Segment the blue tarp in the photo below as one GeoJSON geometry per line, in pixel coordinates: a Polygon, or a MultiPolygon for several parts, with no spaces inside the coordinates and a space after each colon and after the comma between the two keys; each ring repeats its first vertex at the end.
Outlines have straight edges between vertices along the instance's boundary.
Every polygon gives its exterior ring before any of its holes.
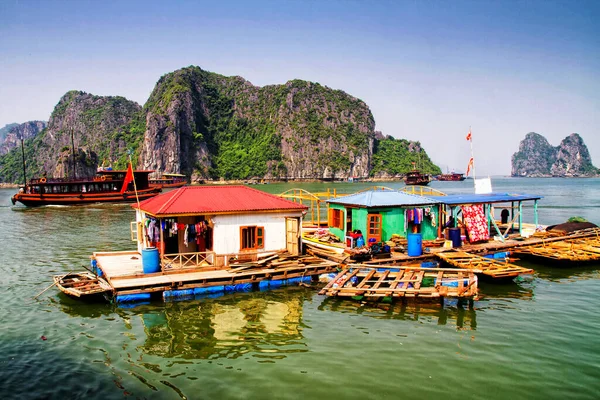
{"type": "Polygon", "coordinates": [[[342,197],[326,200],[331,204],[337,204],[359,206],[364,208],[375,207],[392,207],[413,206],[430,205],[442,203],[442,196],[436,199],[392,190],[370,190],[342,197]]]}
{"type": "Polygon", "coordinates": [[[439,197],[439,201],[443,204],[452,206],[466,204],[502,203],[510,202],[527,201],[539,200],[543,197],[539,195],[502,193],[490,193],[488,194],[471,194],[449,195],[439,197]]]}

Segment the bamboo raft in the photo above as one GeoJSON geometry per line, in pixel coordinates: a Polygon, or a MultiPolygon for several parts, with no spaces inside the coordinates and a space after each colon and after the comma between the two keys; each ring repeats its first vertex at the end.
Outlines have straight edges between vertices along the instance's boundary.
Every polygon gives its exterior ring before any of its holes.
{"type": "Polygon", "coordinates": [[[541,259],[568,264],[569,263],[580,263],[591,262],[600,260],[600,239],[596,236],[582,237],[570,239],[566,239],[562,241],[544,242],[538,244],[515,249],[514,251],[517,255],[541,259]]]}
{"type": "Polygon", "coordinates": [[[70,296],[79,298],[82,297],[88,297],[92,295],[96,295],[112,291],[112,288],[105,280],[90,272],[85,271],[83,272],[74,272],[63,275],[57,275],[53,277],[54,283],[62,292],[70,296]]]}
{"type": "Polygon", "coordinates": [[[369,299],[396,298],[412,298],[437,299],[446,297],[471,298],[478,294],[478,281],[474,272],[457,269],[421,268],[417,266],[409,267],[397,267],[375,268],[361,264],[353,264],[344,269],[331,280],[318,294],[322,295],[344,297],[357,297],[369,299]]]}
{"type": "Polygon", "coordinates": [[[454,251],[436,253],[436,256],[447,263],[455,267],[463,269],[467,269],[491,278],[498,279],[505,279],[512,278],[524,274],[531,274],[534,270],[525,268],[509,263],[508,260],[503,261],[498,259],[488,258],[463,251],[453,250],[454,251]]]}

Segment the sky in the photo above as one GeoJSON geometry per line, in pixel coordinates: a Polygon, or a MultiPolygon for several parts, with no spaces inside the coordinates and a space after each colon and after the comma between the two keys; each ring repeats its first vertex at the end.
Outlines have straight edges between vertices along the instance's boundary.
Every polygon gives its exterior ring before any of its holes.
{"type": "Polygon", "coordinates": [[[476,176],[510,174],[511,158],[528,132],[542,133],[554,147],[574,131],[581,135],[596,167],[600,164],[600,1],[467,0],[274,1],[134,1],[88,0],[46,1],[0,0],[0,127],[9,123],[48,119],[59,99],[69,90],[79,90],[98,95],[122,96],[143,106],[161,75],[191,65],[227,76],[240,75],[258,87],[300,78],[344,91],[364,101],[372,111],[378,131],[393,137],[419,141],[432,159],[442,170],[465,172],[472,151],[466,135],[471,128],[476,176]]]}

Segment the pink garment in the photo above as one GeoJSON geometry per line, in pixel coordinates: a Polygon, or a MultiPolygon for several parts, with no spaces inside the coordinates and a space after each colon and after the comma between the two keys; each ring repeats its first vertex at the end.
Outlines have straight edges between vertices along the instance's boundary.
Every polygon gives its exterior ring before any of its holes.
{"type": "Polygon", "coordinates": [[[489,239],[489,231],[483,205],[471,205],[467,206],[462,206],[462,211],[470,242],[475,242],[489,239]]]}

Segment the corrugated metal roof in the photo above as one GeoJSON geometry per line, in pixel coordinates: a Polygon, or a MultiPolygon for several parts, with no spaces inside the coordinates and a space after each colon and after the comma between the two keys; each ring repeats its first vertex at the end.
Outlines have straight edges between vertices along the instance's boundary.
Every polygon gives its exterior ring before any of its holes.
{"type": "Polygon", "coordinates": [[[522,194],[502,193],[490,193],[488,194],[469,194],[449,195],[440,197],[440,203],[448,205],[474,204],[491,203],[497,203],[519,201],[538,200],[543,197],[539,195],[522,194]]]}
{"type": "Polygon", "coordinates": [[[390,207],[413,206],[438,204],[442,201],[439,200],[412,194],[390,190],[370,190],[342,197],[327,200],[327,203],[349,205],[363,207],[367,208],[372,207],[390,207]]]}
{"type": "MultiPolygon", "coordinates": [[[[267,211],[302,211],[307,209],[308,207],[259,190],[243,186],[187,186],[164,193],[140,203],[141,210],[156,216],[163,216],[187,214],[227,213],[238,212],[267,211]]],[[[132,208],[137,208],[137,204],[133,204],[132,208]]]]}

